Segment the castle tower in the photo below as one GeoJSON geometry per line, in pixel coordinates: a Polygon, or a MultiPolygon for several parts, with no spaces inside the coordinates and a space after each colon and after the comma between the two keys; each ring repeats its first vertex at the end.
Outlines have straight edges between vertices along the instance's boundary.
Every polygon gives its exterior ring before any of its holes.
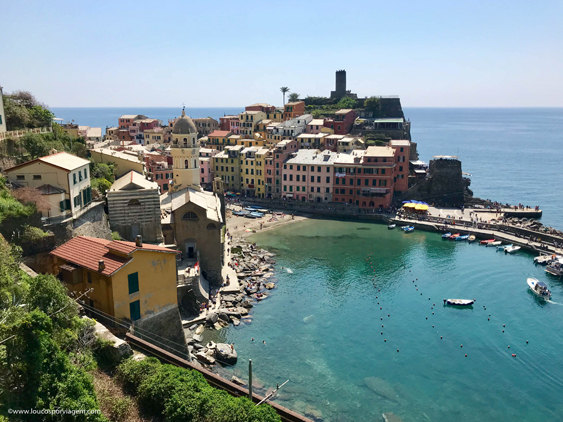
{"type": "Polygon", "coordinates": [[[186,116],[184,108],[182,114],[175,122],[172,131],[171,153],[173,160],[173,182],[171,188],[172,191],[180,190],[188,187],[201,192],[200,179],[199,146],[197,139],[197,129],[190,117],[186,116]]]}
{"type": "Polygon", "coordinates": [[[345,96],[346,96],[346,71],[344,70],[339,70],[337,71],[336,72],[335,91],[331,91],[331,98],[334,98],[339,99],[345,96]]]}

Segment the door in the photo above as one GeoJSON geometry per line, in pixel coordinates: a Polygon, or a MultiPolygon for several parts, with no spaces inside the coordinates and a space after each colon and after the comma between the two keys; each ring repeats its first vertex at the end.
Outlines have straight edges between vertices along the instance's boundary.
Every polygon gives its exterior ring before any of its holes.
{"type": "Polygon", "coordinates": [[[140,235],[140,225],[138,224],[131,224],[131,237],[133,240],[137,238],[135,237],[138,235],[140,235]]]}
{"type": "Polygon", "coordinates": [[[190,246],[187,249],[187,254],[189,259],[193,259],[194,257],[194,247],[190,246]]]}

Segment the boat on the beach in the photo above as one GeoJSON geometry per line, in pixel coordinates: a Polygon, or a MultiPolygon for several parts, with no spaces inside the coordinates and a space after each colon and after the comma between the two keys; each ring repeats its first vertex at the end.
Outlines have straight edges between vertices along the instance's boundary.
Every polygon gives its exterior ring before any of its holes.
{"type": "Polygon", "coordinates": [[[496,247],[502,245],[502,241],[493,241],[495,242],[491,242],[485,245],[488,247],[496,247]]]}
{"type": "Polygon", "coordinates": [[[546,284],[534,278],[527,278],[527,283],[531,291],[540,297],[548,300],[551,296],[551,293],[546,284]]]}
{"type": "Polygon", "coordinates": [[[389,226],[388,224],[388,229],[394,229],[396,226],[396,224],[390,224],[389,226]]]}
{"type": "Polygon", "coordinates": [[[504,249],[504,252],[507,253],[512,253],[517,251],[521,249],[521,246],[514,245],[509,247],[508,247],[504,249]]]}
{"type": "Polygon", "coordinates": [[[241,210],[239,211],[233,211],[232,214],[238,216],[244,216],[250,212],[241,210]]]}
{"type": "Polygon", "coordinates": [[[264,217],[264,214],[260,212],[256,211],[249,213],[256,218],[259,218],[264,217]]]}
{"type": "Polygon", "coordinates": [[[448,233],[444,233],[442,236],[443,239],[447,239],[452,235],[451,232],[446,232],[448,233]]]}
{"type": "Polygon", "coordinates": [[[408,226],[404,228],[403,229],[405,233],[406,231],[406,233],[414,231],[414,227],[412,226],[408,226]]]}
{"type": "Polygon", "coordinates": [[[449,238],[449,240],[457,240],[455,239],[461,235],[458,233],[454,234],[452,234],[449,238]]]}
{"type": "Polygon", "coordinates": [[[480,244],[483,245],[487,245],[487,244],[495,241],[495,239],[487,239],[489,240],[484,240],[480,241],[480,244]]]}
{"type": "Polygon", "coordinates": [[[504,251],[506,248],[514,246],[511,244],[507,245],[502,245],[497,247],[497,250],[502,251],[504,251]]]}
{"type": "Polygon", "coordinates": [[[474,304],[475,300],[461,299],[444,299],[444,303],[445,305],[458,306],[470,306],[474,304]]]}
{"type": "Polygon", "coordinates": [[[245,218],[249,218],[253,219],[258,218],[256,215],[252,215],[256,213],[252,212],[246,212],[248,213],[244,215],[245,218]]]}
{"type": "Polygon", "coordinates": [[[468,238],[468,243],[471,243],[475,241],[476,240],[476,236],[474,235],[470,235],[468,238]]]}
{"type": "Polygon", "coordinates": [[[459,241],[464,241],[468,240],[469,236],[470,235],[461,235],[459,236],[454,240],[459,241]]]}

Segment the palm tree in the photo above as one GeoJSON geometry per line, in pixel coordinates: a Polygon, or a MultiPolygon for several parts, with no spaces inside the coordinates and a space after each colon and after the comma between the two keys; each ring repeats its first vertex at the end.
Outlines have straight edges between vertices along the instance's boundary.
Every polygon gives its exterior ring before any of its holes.
{"type": "Polygon", "coordinates": [[[299,100],[299,94],[297,93],[291,93],[288,98],[289,101],[291,102],[295,102],[299,100]]]}
{"type": "Polygon", "coordinates": [[[285,97],[286,93],[287,93],[291,90],[287,87],[281,87],[280,90],[282,92],[283,96],[283,103],[285,106],[285,97]]]}

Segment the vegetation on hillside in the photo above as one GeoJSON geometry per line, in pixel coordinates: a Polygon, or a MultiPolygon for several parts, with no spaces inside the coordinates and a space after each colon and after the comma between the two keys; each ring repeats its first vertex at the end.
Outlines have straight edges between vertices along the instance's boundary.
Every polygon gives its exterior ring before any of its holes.
{"type": "Polygon", "coordinates": [[[97,190],[101,194],[105,194],[107,190],[111,187],[115,180],[114,172],[115,170],[115,163],[94,163],[92,160],[90,164],[91,188],[97,190]]]}
{"type": "Polygon", "coordinates": [[[24,91],[17,91],[12,93],[3,95],[4,106],[7,130],[17,130],[30,128],[47,127],[51,126],[54,115],[45,105],[37,101],[35,97],[30,92],[24,91]]]}
{"type": "Polygon", "coordinates": [[[6,180],[0,175],[0,224],[9,218],[26,218],[34,214],[37,210],[36,206],[30,201],[26,203],[21,202],[13,196],[11,191],[6,186],[6,180]]]}

